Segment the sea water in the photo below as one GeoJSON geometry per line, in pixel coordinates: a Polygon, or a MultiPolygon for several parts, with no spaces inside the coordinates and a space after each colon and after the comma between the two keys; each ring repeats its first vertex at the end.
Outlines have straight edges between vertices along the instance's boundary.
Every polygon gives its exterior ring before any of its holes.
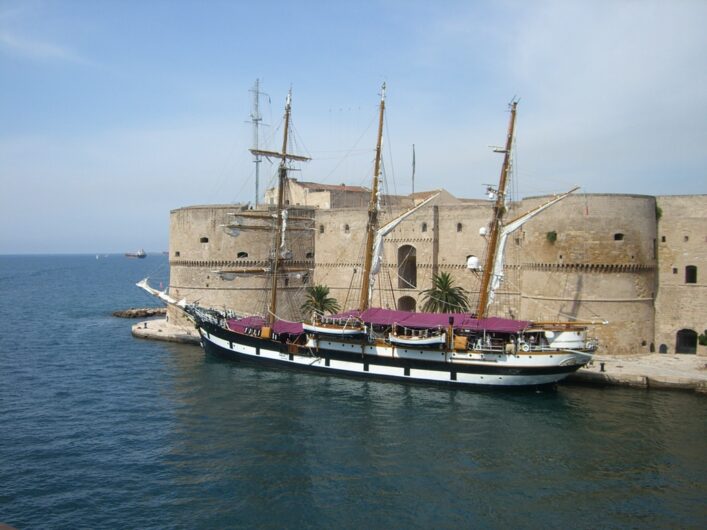
{"type": "Polygon", "coordinates": [[[707,397],[666,391],[560,386],[554,391],[475,391],[353,379],[260,367],[208,358],[198,347],[133,339],[129,321],[112,317],[111,311],[156,303],[133,284],[151,274],[152,284],[167,283],[167,257],[157,254],[140,261],[119,256],[0,256],[0,522],[20,528],[202,528],[247,527],[276,528],[585,528],[608,527],[707,528],[707,397]]]}

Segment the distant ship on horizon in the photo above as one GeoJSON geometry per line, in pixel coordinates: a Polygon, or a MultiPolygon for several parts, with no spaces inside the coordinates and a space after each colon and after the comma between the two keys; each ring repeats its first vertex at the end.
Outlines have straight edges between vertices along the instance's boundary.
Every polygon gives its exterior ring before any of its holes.
{"type": "Polygon", "coordinates": [[[129,258],[139,258],[141,259],[146,258],[147,255],[143,248],[136,252],[129,252],[125,253],[125,256],[129,258]]]}

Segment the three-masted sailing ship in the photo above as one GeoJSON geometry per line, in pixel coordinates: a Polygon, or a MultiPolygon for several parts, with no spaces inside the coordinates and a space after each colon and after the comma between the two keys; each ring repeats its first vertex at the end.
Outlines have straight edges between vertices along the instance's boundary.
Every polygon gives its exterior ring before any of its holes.
{"type": "Polygon", "coordinates": [[[567,196],[570,191],[509,222],[503,222],[506,211],[506,188],[509,175],[517,102],[512,102],[503,164],[487,238],[487,252],[483,265],[479,301],[475,313],[432,313],[410,312],[371,307],[372,292],[381,263],[383,239],[395,226],[434,197],[382,226],[379,221],[380,197],[381,150],[385,109],[385,88],[384,84],[380,101],[378,132],[366,234],[362,281],[358,308],[326,317],[320,315],[307,323],[277,320],[278,273],[284,248],[287,211],[284,196],[287,180],[287,161],[305,159],[286,152],[291,106],[289,94],[285,109],[283,146],[279,153],[264,153],[279,158],[275,250],[272,255],[269,307],[265,315],[231,319],[226,312],[187,304],[184,309],[195,321],[205,353],[228,358],[344,375],[457,385],[512,386],[529,386],[555,383],[589,362],[597,346],[596,340],[588,338],[587,323],[535,322],[489,316],[489,307],[503,278],[503,254],[508,236],[526,221],[567,196]]]}

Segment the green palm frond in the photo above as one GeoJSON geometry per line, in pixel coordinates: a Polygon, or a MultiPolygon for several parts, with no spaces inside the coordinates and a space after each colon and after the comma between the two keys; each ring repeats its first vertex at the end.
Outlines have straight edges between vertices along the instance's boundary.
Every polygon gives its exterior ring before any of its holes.
{"type": "Polygon", "coordinates": [[[314,313],[320,314],[331,313],[335,313],[339,311],[340,307],[336,299],[329,296],[330,290],[327,286],[321,285],[317,285],[307,288],[306,302],[299,308],[306,314],[311,316],[314,313]]]}
{"type": "Polygon", "coordinates": [[[456,312],[464,312],[469,310],[469,303],[467,291],[461,287],[455,286],[454,281],[449,273],[443,272],[433,276],[432,283],[432,287],[422,292],[424,302],[421,309],[426,312],[445,313],[456,312]]]}

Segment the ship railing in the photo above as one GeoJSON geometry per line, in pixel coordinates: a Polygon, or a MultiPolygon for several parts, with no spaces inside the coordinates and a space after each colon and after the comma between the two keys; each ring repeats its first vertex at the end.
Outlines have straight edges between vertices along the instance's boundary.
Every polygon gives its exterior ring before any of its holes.
{"type": "Polygon", "coordinates": [[[358,317],[350,317],[340,318],[321,315],[316,314],[313,320],[313,324],[318,325],[320,324],[326,326],[340,327],[346,329],[358,329],[363,327],[363,323],[358,317]]]}
{"type": "Polygon", "coordinates": [[[400,326],[396,322],[393,326],[393,335],[407,337],[425,338],[441,336],[445,331],[443,327],[431,328],[409,328],[404,326],[400,326]]]}

